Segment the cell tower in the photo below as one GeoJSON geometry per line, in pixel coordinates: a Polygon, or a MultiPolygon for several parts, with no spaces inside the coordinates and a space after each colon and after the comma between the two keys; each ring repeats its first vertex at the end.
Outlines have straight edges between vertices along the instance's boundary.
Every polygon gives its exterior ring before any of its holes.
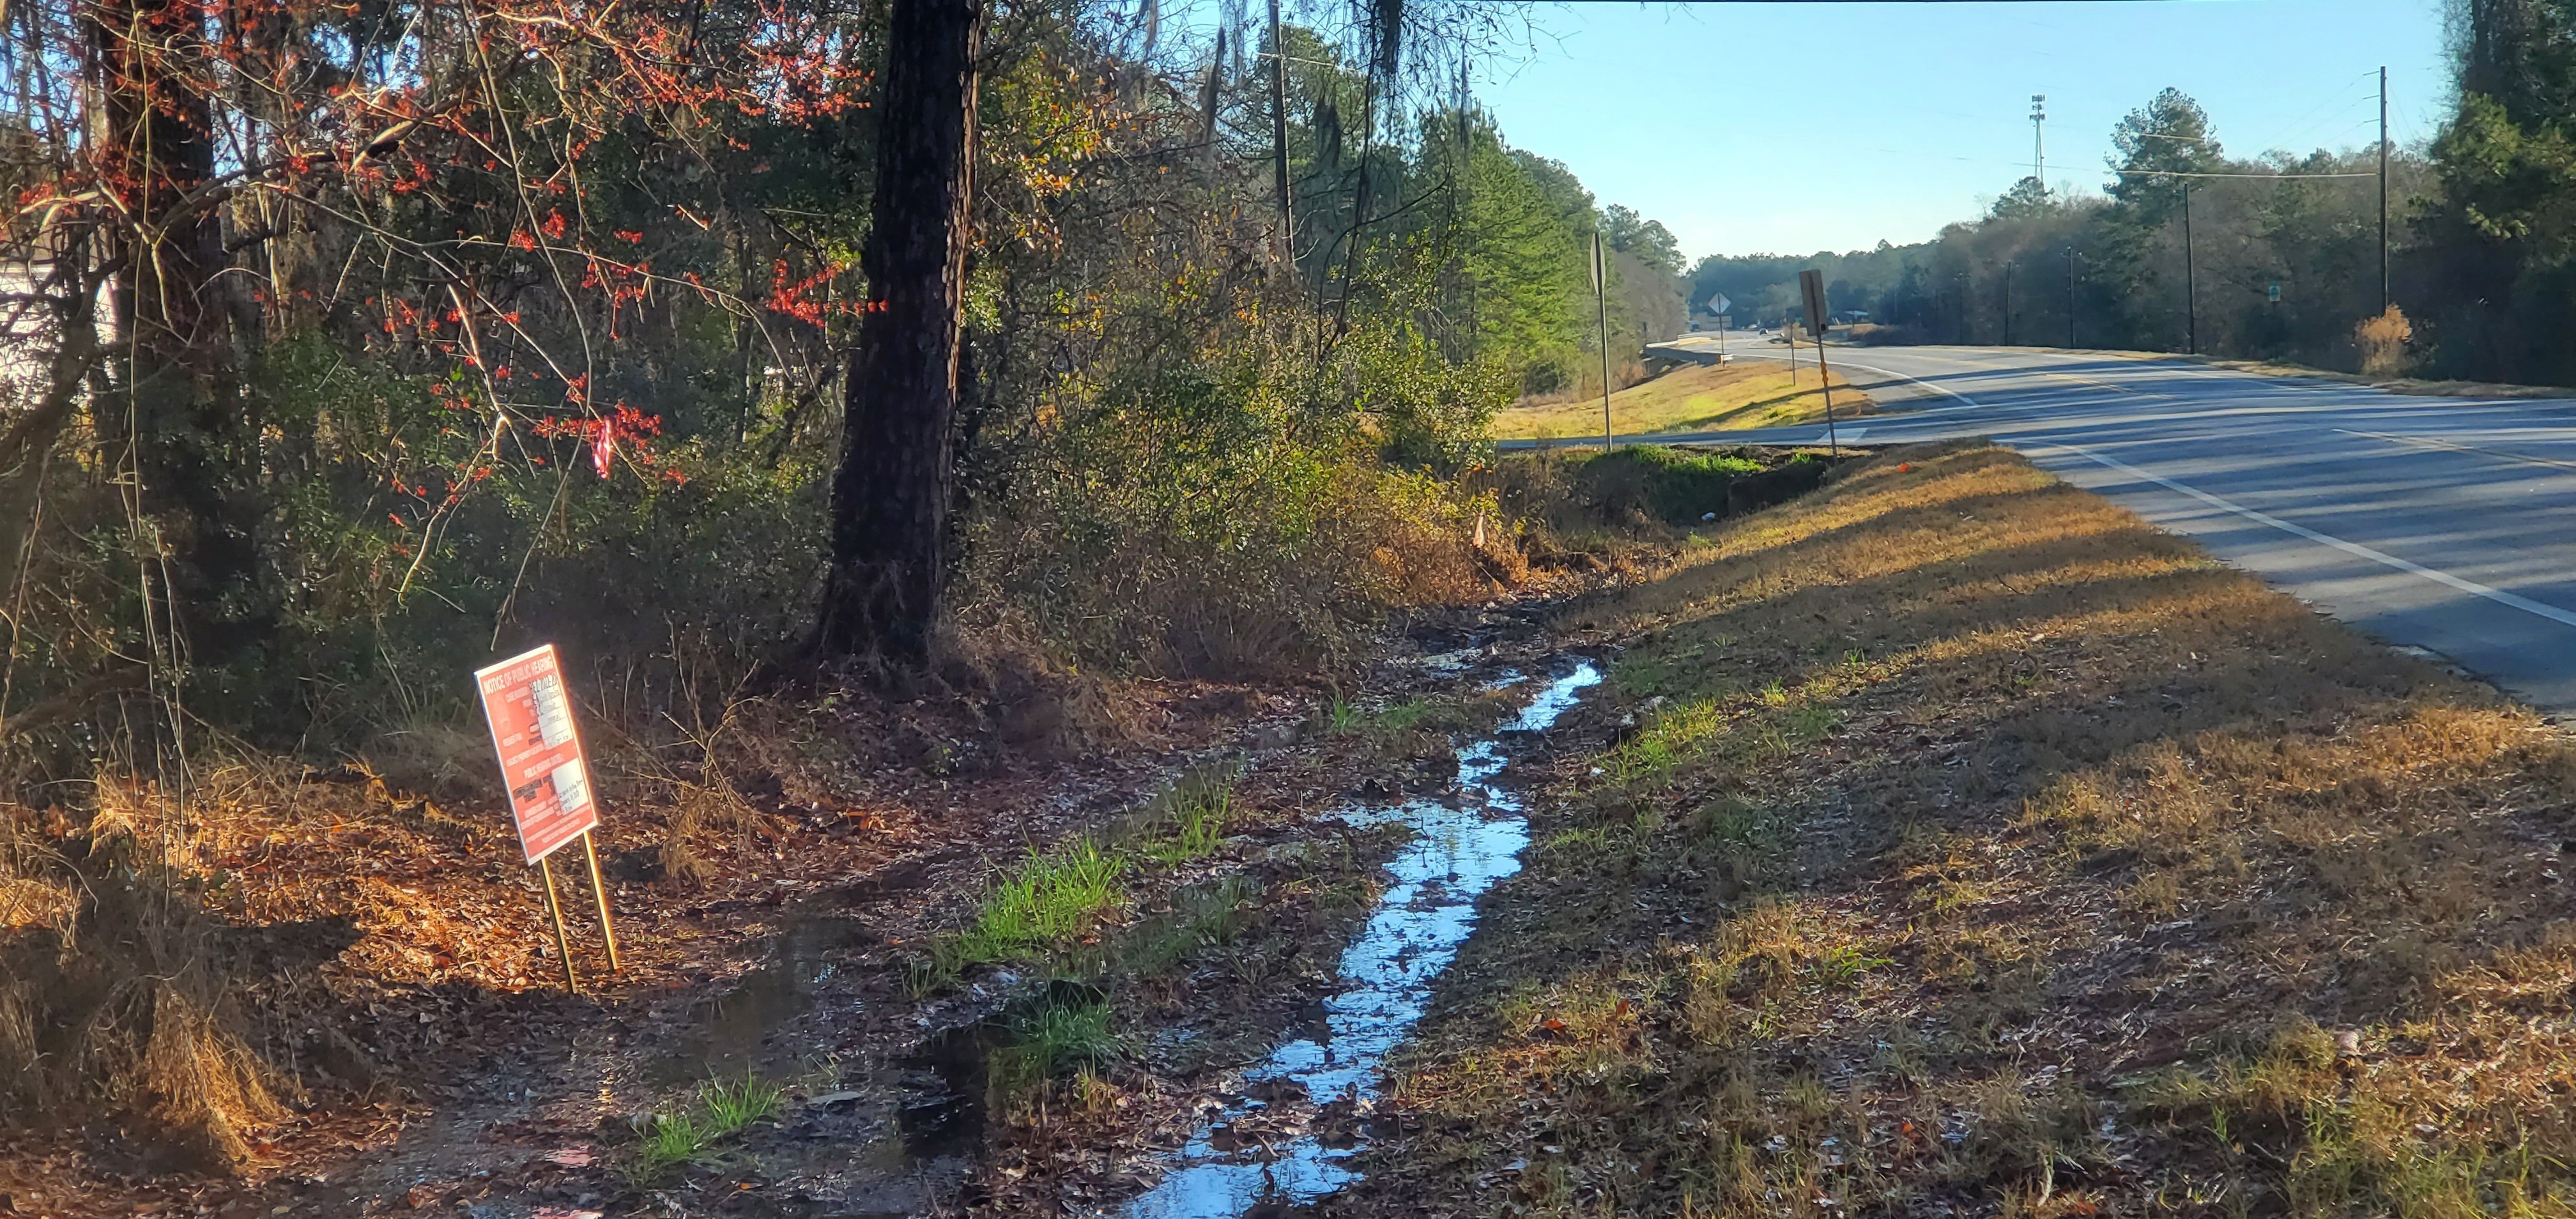
{"type": "Polygon", "coordinates": [[[2032,95],[2031,119],[2034,125],[2034,160],[2033,179],[2041,189],[2045,193],[2044,123],[2046,118],[2045,105],[2046,95],[2032,95]]]}

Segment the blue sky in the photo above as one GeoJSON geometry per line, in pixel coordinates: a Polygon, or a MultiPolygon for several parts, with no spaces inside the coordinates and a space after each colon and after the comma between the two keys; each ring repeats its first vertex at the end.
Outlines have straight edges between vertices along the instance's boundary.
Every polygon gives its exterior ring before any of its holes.
{"type": "Polygon", "coordinates": [[[1536,12],[1546,35],[1523,62],[1481,65],[1475,90],[1511,143],[1566,162],[1603,204],[1622,203],[1668,225],[1688,256],[1853,249],[1927,239],[1946,221],[1968,218],[2030,170],[2029,95],[2048,95],[2048,181],[2098,192],[2112,125],[2168,84],[2199,99],[2231,154],[2366,146],[2376,137],[2376,69],[2390,68],[2394,136],[2403,145],[2431,137],[2449,97],[2441,0],[2171,0],[2133,3],[1557,5],[1536,12]]]}

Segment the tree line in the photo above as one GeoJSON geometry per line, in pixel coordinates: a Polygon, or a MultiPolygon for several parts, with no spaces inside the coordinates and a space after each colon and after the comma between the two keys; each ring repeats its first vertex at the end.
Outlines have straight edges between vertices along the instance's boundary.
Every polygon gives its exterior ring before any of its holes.
{"type": "Polygon", "coordinates": [[[2061,346],[2203,353],[2357,371],[2538,384],[2576,384],[2576,347],[2563,338],[2576,318],[2576,276],[2570,276],[2576,184],[2576,6],[2557,0],[2458,0],[2453,7],[2456,109],[2424,146],[2386,149],[2387,240],[2382,254],[2382,148],[2230,154],[2212,118],[2192,97],[2168,88],[2117,124],[2102,195],[2071,195],[2024,177],[1979,217],[1948,225],[1930,242],[1837,254],[1703,258],[1688,275],[1694,305],[1721,291],[1738,302],[1738,317],[1782,321],[1796,315],[1796,270],[1817,265],[1828,275],[1832,309],[1868,312],[1881,341],[2061,346]]]}
{"type": "Polygon", "coordinates": [[[1153,1],[693,0],[597,5],[577,0],[40,0],[8,6],[0,49],[0,181],[15,202],[0,236],[0,471],[10,639],[0,733],[35,774],[121,750],[138,760],[184,752],[191,722],[249,741],[339,742],[465,711],[462,672],[529,639],[562,638],[620,704],[663,709],[798,666],[848,666],[898,684],[999,638],[1051,665],[1204,672],[1332,652],[1457,557],[1404,561],[1478,510],[1459,473],[1482,453],[1484,420],[1518,393],[1578,390],[1598,363],[1587,255],[1596,232],[1612,246],[1614,352],[1679,329],[1678,254],[1661,225],[1597,203],[1565,167],[1509,145],[1466,88],[1475,55],[1509,42],[1509,6],[1368,4],[1260,14],[1238,3],[1183,39],[1153,1]]]}

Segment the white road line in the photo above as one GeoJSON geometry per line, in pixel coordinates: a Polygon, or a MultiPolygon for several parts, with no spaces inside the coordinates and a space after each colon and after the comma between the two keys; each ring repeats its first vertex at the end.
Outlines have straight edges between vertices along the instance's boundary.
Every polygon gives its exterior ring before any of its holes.
{"type": "Polygon", "coordinates": [[[2504,460],[2537,466],[2576,470],[2576,463],[2507,452],[2433,438],[2335,428],[2338,432],[2394,443],[2490,456],[2504,460]]]}
{"type": "Polygon", "coordinates": [[[2091,450],[2059,441],[2042,441],[2091,460],[2106,467],[2161,486],[2236,515],[2370,561],[2567,626],[2576,626],[2576,614],[2568,611],[2434,569],[2243,506],[2179,482],[2153,474],[2091,450]]]}
{"type": "Polygon", "coordinates": [[[1846,426],[1819,433],[1813,443],[1827,443],[1837,438],[1845,442],[1858,443],[1868,429],[1867,427],[1850,427],[1846,426]]]}
{"type": "Polygon", "coordinates": [[[1959,393],[1914,377],[1871,366],[1859,365],[1855,363],[1844,363],[1844,367],[1875,373],[1898,380],[1909,382],[1922,388],[1953,398],[1969,407],[1978,407],[1982,405],[1959,393]]]}
{"type": "MultiPolygon", "coordinates": [[[[2241,517],[2382,565],[2567,626],[2576,627],[2575,613],[2418,564],[2376,549],[2329,535],[2237,504],[2185,484],[2153,474],[2091,450],[2059,441],[2037,441],[2055,446],[2131,476],[2154,483],[2241,517]]],[[[1851,365],[1913,383],[1976,406],[1973,401],[1951,390],[1886,370],[1851,365]]]]}

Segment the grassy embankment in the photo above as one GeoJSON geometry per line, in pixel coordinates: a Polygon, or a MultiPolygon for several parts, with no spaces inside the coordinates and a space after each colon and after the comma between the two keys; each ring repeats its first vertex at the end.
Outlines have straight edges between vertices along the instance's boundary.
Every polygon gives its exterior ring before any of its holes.
{"type": "MultiPolygon", "coordinates": [[[[1628,435],[1783,426],[1824,419],[1824,395],[1811,359],[1797,371],[1795,383],[1785,366],[1762,360],[1727,366],[1686,366],[1612,394],[1612,419],[1619,434],[1628,435]]],[[[1601,430],[1601,405],[1595,399],[1519,405],[1497,414],[1492,434],[1499,439],[1598,438],[1601,430]]],[[[1854,418],[1874,412],[1869,400],[1837,374],[1832,378],[1834,406],[1838,418],[1854,418]]]]}
{"type": "Polygon", "coordinates": [[[1378,1151],[1347,1211],[1710,1215],[2567,1214],[2576,1198],[2576,934],[2565,866],[2576,755],[2563,736],[2490,690],[2374,644],[2137,519],[1991,448],[1965,445],[1883,454],[1806,499],[1730,524],[1668,575],[1571,610],[1564,625],[1619,651],[1610,696],[1638,725],[1614,746],[1564,752],[1536,814],[1527,870],[1501,887],[1395,1078],[1384,1126],[1412,1132],[1378,1151]]]}

